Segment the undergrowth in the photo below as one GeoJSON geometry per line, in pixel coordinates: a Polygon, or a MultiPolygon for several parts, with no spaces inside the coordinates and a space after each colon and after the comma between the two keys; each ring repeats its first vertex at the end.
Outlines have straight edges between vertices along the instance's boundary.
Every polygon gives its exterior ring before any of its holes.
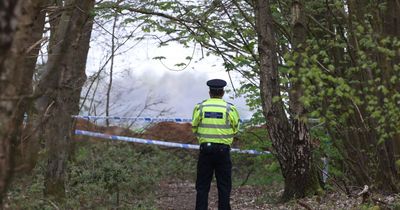
{"type": "MultiPolygon", "coordinates": [[[[69,162],[66,183],[66,198],[61,202],[57,202],[54,198],[43,196],[44,184],[44,174],[46,170],[46,159],[42,158],[30,175],[20,175],[15,177],[5,200],[5,209],[123,209],[141,209],[146,210],[157,209],[161,206],[157,202],[160,190],[160,183],[167,181],[188,181],[194,183],[196,178],[196,168],[198,151],[169,148],[121,142],[116,142],[97,140],[96,141],[76,142],[69,162]]],[[[260,205],[269,204],[277,205],[278,198],[283,188],[283,180],[278,162],[271,154],[257,155],[231,153],[233,165],[233,187],[237,188],[244,185],[250,185],[262,190],[262,194],[254,198],[254,202],[260,205]]],[[[234,147],[244,149],[255,149],[259,151],[271,151],[271,142],[265,139],[267,135],[265,129],[258,128],[242,132],[235,140],[234,147]]],[[[329,173],[340,177],[335,170],[336,152],[326,143],[322,143],[320,148],[315,153],[316,157],[327,156],[331,159],[329,173]]],[[[333,207],[337,205],[334,197],[328,194],[318,199],[326,199],[325,203],[333,207]]],[[[390,205],[390,209],[400,210],[398,200],[390,205]]],[[[306,201],[316,205],[320,205],[311,198],[306,201]]],[[[285,205],[296,207],[298,203],[294,202],[285,205]]],[[[375,204],[365,205],[367,210],[375,204]]],[[[330,209],[326,205],[320,209],[330,209]]],[[[325,187],[330,187],[329,181],[325,187]]]]}
{"type": "Polygon", "coordinates": [[[9,209],[52,209],[56,208],[69,209],[85,208],[90,209],[94,208],[99,209],[127,208],[132,209],[155,209],[155,194],[158,182],[162,179],[172,177],[180,179],[192,177],[194,176],[195,161],[188,155],[183,156],[174,155],[173,150],[165,150],[155,147],[151,147],[136,149],[137,145],[121,142],[97,142],[99,143],[83,144],[78,147],[70,161],[68,171],[68,177],[66,183],[66,199],[62,204],[56,202],[52,199],[43,197],[43,183],[45,168],[45,161],[41,160],[32,173],[32,175],[25,175],[15,179],[8,194],[7,205],[9,209]]]}
{"type": "MultiPolygon", "coordinates": [[[[168,179],[181,180],[189,180],[195,183],[197,158],[197,151],[177,149],[168,149],[159,147],[120,142],[97,141],[95,142],[80,142],[76,143],[68,165],[68,176],[66,182],[66,197],[62,203],[43,195],[44,186],[43,186],[46,163],[45,159],[40,160],[30,175],[19,176],[14,179],[7,196],[6,209],[118,209],[157,209],[156,199],[159,181],[168,179]]],[[[263,186],[282,181],[279,166],[271,155],[264,155],[260,156],[241,154],[232,154],[233,168],[233,186],[248,185],[259,185],[263,186]]],[[[246,149],[254,149],[265,150],[266,144],[256,139],[253,134],[241,134],[242,141],[240,147],[246,149]]]]}

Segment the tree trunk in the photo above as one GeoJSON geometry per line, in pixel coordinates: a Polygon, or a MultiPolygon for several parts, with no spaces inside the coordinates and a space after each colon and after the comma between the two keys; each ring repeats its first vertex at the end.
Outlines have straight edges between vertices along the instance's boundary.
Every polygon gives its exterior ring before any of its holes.
{"type": "MultiPolygon", "coordinates": [[[[20,150],[22,154],[21,161],[25,167],[22,167],[20,171],[28,173],[35,167],[38,158],[40,149],[43,144],[44,138],[43,136],[44,132],[44,124],[48,118],[42,114],[46,112],[47,106],[39,106],[38,102],[43,94],[39,88],[35,88],[34,96],[40,98],[35,100],[34,100],[29,103],[28,117],[28,121],[23,133],[23,143],[20,150]]],[[[43,0],[51,9],[46,11],[49,20],[50,30],[50,35],[48,45],[47,54],[52,56],[54,46],[58,45],[56,38],[56,29],[62,13],[63,0],[43,0]]],[[[35,83],[39,83],[46,71],[46,64],[43,69],[38,69],[39,80],[35,83]],[[43,72],[39,72],[40,70],[43,72]]],[[[44,16],[44,19],[46,16],[45,11],[42,11],[44,16]]]]}
{"type": "Polygon", "coordinates": [[[0,2],[0,82],[0,209],[2,206],[2,199],[10,181],[14,165],[14,152],[15,148],[14,145],[16,140],[19,127],[16,123],[15,107],[20,102],[19,93],[20,86],[13,81],[19,78],[14,76],[20,76],[21,72],[14,72],[6,67],[5,62],[10,54],[14,36],[17,25],[17,20],[16,13],[18,5],[18,0],[6,0],[0,2]]]}
{"type": "MultiPolygon", "coordinates": [[[[111,58],[110,69],[109,82],[107,90],[106,99],[106,114],[107,118],[109,116],[110,106],[111,92],[113,81],[114,59],[115,61],[115,31],[118,18],[118,15],[115,11],[113,22],[111,38],[111,58]]],[[[106,119],[106,125],[108,128],[109,124],[109,119],[106,119]]]]}
{"type": "MultiPolygon", "coordinates": [[[[23,3],[20,21],[21,28],[15,34],[12,57],[9,61],[17,61],[8,63],[9,69],[19,70],[23,73],[19,79],[19,83],[21,86],[21,95],[27,96],[29,97],[23,97],[23,99],[17,108],[17,113],[18,125],[22,125],[22,121],[24,117],[24,113],[29,111],[31,96],[33,92],[33,86],[32,81],[33,75],[36,65],[38,55],[41,45],[42,39],[45,20],[45,14],[44,7],[48,0],[25,0],[23,3]]],[[[25,128],[23,133],[26,134],[20,138],[18,142],[16,142],[17,146],[16,157],[16,170],[19,172],[29,172],[35,165],[38,149],[35,149],[39,143],[33,139],[29,138],[32,130],[25,128]]],[[[20,137],[22,134],[18,134],[20,137]]]]}
{"type": "MultiPolygon", "coordinates": [[[[393,141],[394,141],[393,143],[394,147],[393,145],[394,154],[396,161],[400,161],[400,133],[398,133],[398,134],[394,136],[393,141]]],[[[399,171],[400,169],[400,164],[398,167],[399,171]]]]}
{"type": "Polygon", "coordinates": [[[89,13],[94,7],[94,0],[81,1],[79,0],[67,0],[60,18],[59,23],[55,31],[55,37],[57,45],[51,46],[53,47],[47,63],[46,70],[39,83],[37,89],[41,96],[36,102],[36,108],[42,112],[41,115],[45,117],[44,131],[43,135],[45,139],[48,152],[48,163],[45,176],[45,194],[53,196],[57,199],[62,200],[65,196],[65,190],[64,185],[68,154],[71,137],[73,130],[73,120],[70,115],[78,114],[81,89],[86,79],[85,68],[90,39],[91,31],[93,23],[93,16],[89,13]]]}
{"type": "Polygon", "coordinates": [[[17,24],[16,9],[18,4],[18,0],[4,0],[0,2],[0,10],[1,14],[0,19],[0,34],[1,32],[0,41],[0,75],[4,75],[3,74],[5,70],[3,66],[3,62],[5,61],[6,57],[8,54],[13,41],[13,35],[17,26],[17,24]]]}
{"type": "MultiPolygon", "coordinates": [[[[318,179],[312,164],[312,154],[310,141],[310,137],[307,126],[297,115],[290,124],[284,109],[284,105],[280,93],[280,87],[278,69],[278,61],[276,49],[277,49],[269,1],[267,0],[259,0],[254,2],[255,10],[256,24],[258,39],[258,48],[260,59],[260,87],[263,112],[267,122],[267,127],[269,135],[276,153],[277,158],[280,164],[285,184],[285,188],[282,198],[285,202],[290,199],[303,197],[310,194],[314,194],[320,188],[318,179]]],[[[294,101],[292,108],[299,114],[303,114],[303,109],[298,101],[294,101]]],[[[293,99],[297,100],[299,96],[293,96],[293,99]]],[[[301,95],[301,92],[296,93],[301,95]]]]}

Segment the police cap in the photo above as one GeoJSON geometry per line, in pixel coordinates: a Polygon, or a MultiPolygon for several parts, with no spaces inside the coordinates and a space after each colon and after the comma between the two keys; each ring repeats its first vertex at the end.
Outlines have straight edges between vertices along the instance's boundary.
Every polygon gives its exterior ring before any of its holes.
{"type": "Polygon", "coordinates": [[[222,89],[227,85],[226,81],[219,79],[214,79],[207,81],[207,86],[211,87],[209,88],[212,89],[222,89]]]}

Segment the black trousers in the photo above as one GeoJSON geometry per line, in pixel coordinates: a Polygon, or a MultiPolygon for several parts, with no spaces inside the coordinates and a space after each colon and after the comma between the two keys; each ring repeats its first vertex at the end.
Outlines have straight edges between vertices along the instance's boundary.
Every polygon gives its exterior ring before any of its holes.
{"type": "Polygon", "coordinates": [[[215,177],[216,177],[218,192],[218,210],[230,210],[230,196],[232,185],[232,164],[230,154],[230,148],[228,145],[208,143],[204,143],[200,145],[200,151],[198,160],[197,169],[196,189],[197,193],[196,198],[196,210],[208,210],[208,196],[212,179],[215,171],[215,177]]]}

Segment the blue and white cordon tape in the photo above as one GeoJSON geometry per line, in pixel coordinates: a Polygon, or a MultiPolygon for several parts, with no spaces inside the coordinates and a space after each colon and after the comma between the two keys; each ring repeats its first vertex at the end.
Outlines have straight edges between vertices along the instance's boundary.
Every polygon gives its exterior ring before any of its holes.
{"type": "MultiPolygon", "coordinates": [[[[128,117],[108,116],[88,116],[74,115],[71,117],[84,119],[91,120],[95,120],[102,119],[100,120],[110,119],[115,120],[130,121],[149,122],[167,122],[186,123],[191,123],[192,119],[188,118],[162,118],[142,117],[128,117]]],[[[250,120],[248,120],[240,120],[241,123],[246,122],[250,120]]]]}
{"type": "MultiPolygon", "coordinates": [[[[142,139],[138,138],[121,136],[104,134],[102,133],[88,131],[82,130],[75,130],[75,134],[77,135],[81,135],[94,137],[106,139],[123,141],[130,142],[146,144],[155,145],[159,145],[168,147],[172,147],[188,149],[199,149],[199,145],[190,144],[186,144],[171,142],[160,141],[158,140],[142,139]]],[[[261,152],[254,150],[241,150],[236,148],[232,148],[231,151],[232,152],[250,154],[260,155],[263,154],[270,154],[270,152],[269,151],[265,151],[261,152]]]]}
{"type": "Polygon", "coordinates": [[[193,119],[185,118],[160,118],[142,117],[126,117],[108,116],[86,116],[74,115],[71,117],[78,118],[92,120],[103,119],[126,120],[124,121],[130,120],[134,121],[153,122],[186,122],[190,123],[192,120],[193,119]]]}

